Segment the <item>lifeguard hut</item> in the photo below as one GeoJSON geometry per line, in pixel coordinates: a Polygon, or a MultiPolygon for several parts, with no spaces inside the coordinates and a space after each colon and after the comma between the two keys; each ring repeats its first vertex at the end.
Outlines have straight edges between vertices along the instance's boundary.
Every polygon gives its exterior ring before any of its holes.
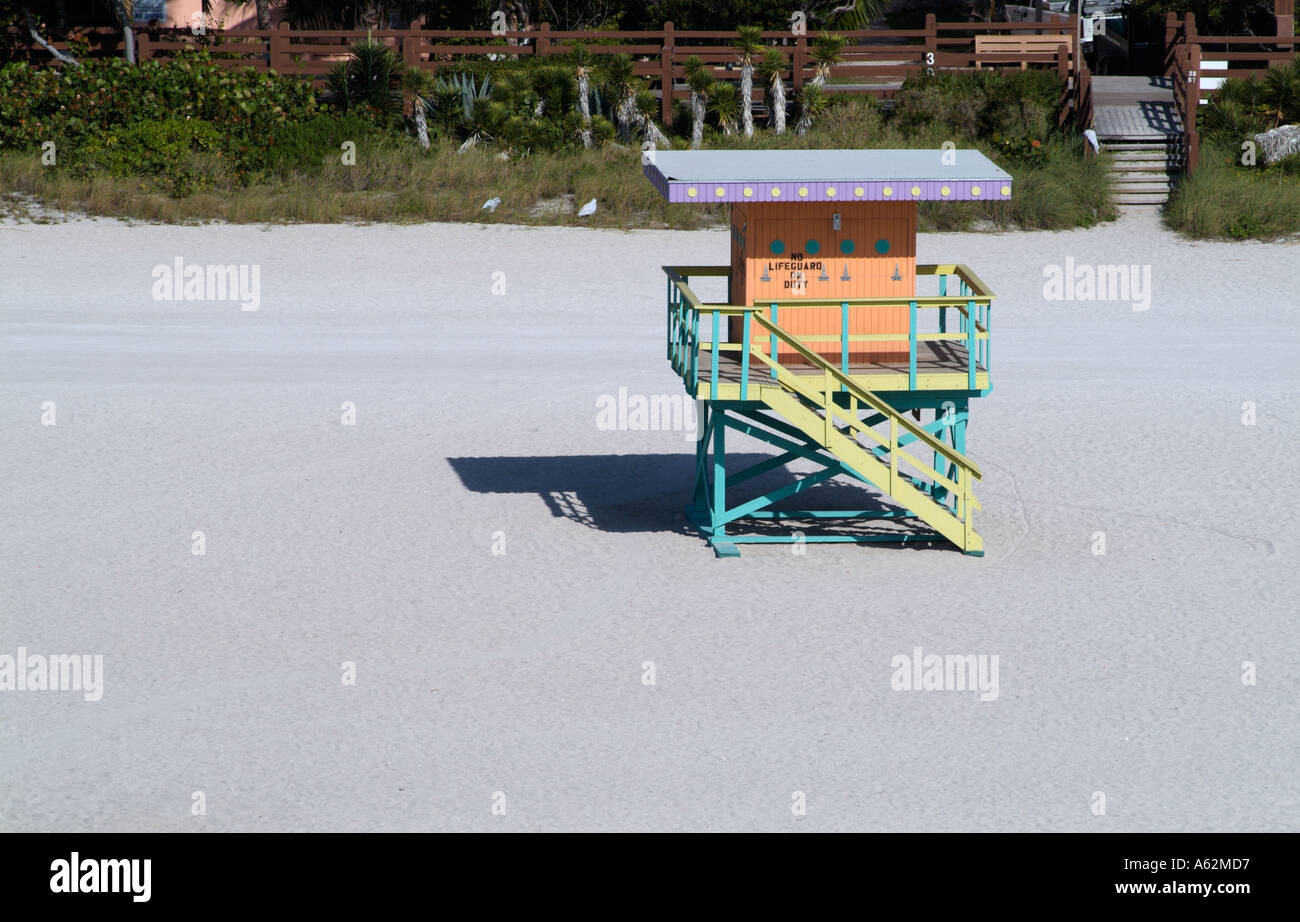
{"type": "Polygon", "coordinates": [[[691,395],[703,403],[693,499],[687,513],[720,557],[738,555],[740,543],[918,541],[948,540],[969,555],[983,555],[983,543],[972,522],[979,469],[965,455],[970,399],[990,393],[989,330],[992,293],[966,265],[916,263],[917,202],[1009,200],[1013,178],[976,150],[701,151],[647,153],[643,172],[670,203],[730,205],[730,264],[725,266],[667,266],[667,356],[691,395]],[[838,475],[875,487],[888,503],[872,509],[791,511],[772,506],[838,475]],[[820,469],[757,497],[728,507],[728,488],[801,459],[814,462],[820,469]],[[781,453],[742,470],[727,471],[726,431],[730,429],[764,441],[781,453]],[[693,277],[725,277],[727,301],[707,304],[690,287],[693,277]]]}

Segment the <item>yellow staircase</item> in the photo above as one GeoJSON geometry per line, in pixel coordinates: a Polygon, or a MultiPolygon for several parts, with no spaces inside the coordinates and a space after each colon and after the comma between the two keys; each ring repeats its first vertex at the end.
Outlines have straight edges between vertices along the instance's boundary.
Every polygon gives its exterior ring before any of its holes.
{"type": "Polygon", "coordinates": [[[983,554],[983,540],[973,529],[973,511],[981,508],[972,493],[972,483],[983,476],[977,466],[952,446],[937,439],[906,414],[896,410],[877,395],[865,389],[775,323],[755,312],[751,319],[781,342],[784,351],[794,352],[821,373],[797,374],[756,345],[750,345],[751,356],[776,372],[775,383],[758,386],[760,401],[801,430],[806,436],[969,555],[983,554]],[[934,463],[928,463],[904,448],[919,442],[933,453],[934,463]],[[870,411],[864,420],[858,412],[870,411]]]}

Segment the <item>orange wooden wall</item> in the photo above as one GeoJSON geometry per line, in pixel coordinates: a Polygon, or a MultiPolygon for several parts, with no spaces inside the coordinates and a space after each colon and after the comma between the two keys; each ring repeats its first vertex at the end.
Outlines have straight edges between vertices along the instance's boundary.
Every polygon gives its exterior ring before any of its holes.
{"type": "MultiPolygon", "coordinates": [[[[912,202],[847,202],[843,203],[762,203],[733,205],[731,221],[732,255],[731,303],[752,305],[756,299],[778,299],[778,323],[794,335],[840,335],[842,318],[840,308],[785,309],[785,303],[809,299],[908,298],[915,294],[916,203],[912,202]],[[840,230],[833,229],[833,214],[840,214],[840,230]]],[[[850,334],[908,334],[908,307],[850,307],[850,334]]],[[[854,343],[851,356],[854,361],[895,360],[909,349],[906,341],[894,343],[854,343]]],[[[837,341],[808,345],[838,361],[841,352],[837,341]]],[[[732,341],[741,337],[738,321],[733,323],[732,341]]]]}

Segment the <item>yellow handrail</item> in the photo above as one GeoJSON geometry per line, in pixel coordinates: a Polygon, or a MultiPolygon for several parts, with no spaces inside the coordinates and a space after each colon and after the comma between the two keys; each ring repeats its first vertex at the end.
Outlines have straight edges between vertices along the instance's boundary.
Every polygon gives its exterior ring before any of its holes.
{"type": "MultiPolygon", "coordinates": [[[[977,479],[982,479],[982,473],[974,463],[951,447],[937,439],[904,414],[900,413],[873,393],[865,389],[818,354],[808,349],[797,339],[759,313],[754,313],[753,320],[786,345],[821,370],[851,395],[891,420],[896,417],[908,433],[953,463],[966,470],[977,479]]],[[[751,352],[767,364],[782,368],[776,360],[768,361],[769,357],[763,350],[751,348],[751,352]]],[[[824,408],[829,413],[837,409],[831,392],[827,392],[824,408]]],[[[890,445],[890,451],[894,450],[898,446],[890,445]]],[[[792,379],[799,377],[791,374],[792,379]]]]}

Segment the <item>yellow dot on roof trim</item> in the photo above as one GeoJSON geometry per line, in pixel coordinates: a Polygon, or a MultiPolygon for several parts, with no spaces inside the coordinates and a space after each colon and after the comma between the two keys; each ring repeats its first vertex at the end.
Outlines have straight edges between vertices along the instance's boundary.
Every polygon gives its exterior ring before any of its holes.
{"type": "Polygon", "coordinates": [[[725,188],[721,186],[715,187],[715,195],[722,198],[725,194],[725,188]]]}
{"type": "Polygon", "coordinates": [[[921,193],[921,188],[918,186],[913,186],[910,193],[914,196],[919,196],[921,193]]]}
{"type": "Polygon", "coordinates": [[[864,195],[864,191],[863,187],[855,187],[854,193],[856,197],[860,197],[864,195]]]}
{"type": "Polygon", "coordinates": [[[976,186],[972,186],[971,191],[972,196],[979,196],[981,193],[981,189],[977,184],[976,186]]]}
{"type": "Polygon", "coordinates": [[[774,197],[779,197],[781,193],[779,187],[774,186],[771,190],[771,195],[774,197]]]}
{"type": "Polygon", "coordinates": [[[825,194],[829,197],[833,197],[837,194],[835,187],[828,187],[825,194]]]}
{"type": "Polygon", "coordinates": [[[799,187],[798,193],[800,197],[805,197],[808,195],[808,191],[807,187],[799,187]]]}
{"type": "Polygon", "coordinates": [[[1011,187],[1003,185],[1000,191],[1003,196],[1009,196],[1011,192],[1011,187]]]}
{"type": "Polygon", "coordinates": [[[882,189],[883,195],[887,197],[892,196],[893,192],[892,187],[886,186],[882,189]]]}
{"type": "Polygon", "coordinates": [[[951,189],[947,186],[943,186],[940,191],[942,196],[949,196],[951,189]]]}
{"type": "Polygon", "coordinates": [[[743,190],[743,195],[746,197],[752,197],[753,191],[751,187],[745,187],[743,190]]]}
{"type": "Polygon", "coordinates": [[[696,197],[697,193],[697,189],[694,187],[688,187],[687,193],[689,197],[696,197]]]}

